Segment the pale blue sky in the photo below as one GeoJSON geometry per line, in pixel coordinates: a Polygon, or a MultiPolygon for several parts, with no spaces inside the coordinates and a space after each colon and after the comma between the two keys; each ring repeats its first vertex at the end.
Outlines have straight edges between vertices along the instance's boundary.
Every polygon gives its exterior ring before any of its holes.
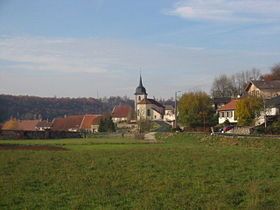
{"type": "Polygon", "coordinates": [[[230,74],[256,67],[266,72],[274,64],[280,62],[280,0],[187,0],[183,1],[167,0],[119,0],[6,0],[0,0],[0,93],[7,94],[25,95],[82,97],[87,96],[96,97],[97,93],[101,96],[124,96],[133,97],[134,90],[138,84],[139,73],[141,69],[144,83],[150,96],[170,98],[176,90],[192,90],[196,89],[209,91],[213,78],[222,73],[230,74]]]}

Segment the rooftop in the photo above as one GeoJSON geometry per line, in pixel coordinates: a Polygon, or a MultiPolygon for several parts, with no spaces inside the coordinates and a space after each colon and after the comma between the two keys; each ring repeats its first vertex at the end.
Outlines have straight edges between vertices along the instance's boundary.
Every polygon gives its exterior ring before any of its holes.
{"type": "Polygon", "coordinates": [[[226,104],[222,107],[217,110],[219,111],[224,111],[235,110],[236,108],[236,106],[238,99],[233,99],[228,103],[226,104]]]}
{"type": "Polygon", "coordinates": [[[137,104],[153,104],[159,107],[164,108],[166,108],[164,106],[155,100],[154,99],[150,99],[146,98],[147,99],[143,99],[137,104]]]}
{"type": "Polygon", "coordinates": [[[245,90],[248,91],[252,84],[253,84],[258,88],[261,90],[280,90],[280,80],[265,81],[263,80],[252,80],[248,85],[245,90]]]}
{"type": "Polygon", "coordinates": [[[132,112],[132,108],[130,106],[126,105],[118,105],[120,106],[115,106],[112,112],[112,117],[115,118],[124,118],[128,117],[131,113],[132,112]]]}

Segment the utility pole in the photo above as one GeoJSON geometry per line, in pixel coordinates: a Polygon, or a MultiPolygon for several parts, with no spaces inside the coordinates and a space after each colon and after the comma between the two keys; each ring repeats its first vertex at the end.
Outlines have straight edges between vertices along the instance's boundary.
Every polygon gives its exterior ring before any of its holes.
{"type": "Polygon", "coordinates": [[[180,93],[182,91],[175,91],[175,117],[174,128],[177,129],[177,93],[180,93]]]}
{"type": "Polygon", "coordinates": [[[265,131],[267,127],[266,111],[266,105],[265,98],[263,98],[264,114],[264,121],[265,131]]]}

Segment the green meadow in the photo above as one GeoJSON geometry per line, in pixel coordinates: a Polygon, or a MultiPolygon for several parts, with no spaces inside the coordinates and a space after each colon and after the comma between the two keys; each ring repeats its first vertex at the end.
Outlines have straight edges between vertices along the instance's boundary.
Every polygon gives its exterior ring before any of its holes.
{"type": "Polygon", "coordinates": [[[0,209],[156,209],[280,209],[280,140],[274,139],[237,139],[188,134],[158,134],[158,144],[151,144],[137,140],[122,138],[104,138],[53,140],[1,140],[0,145],[28,145],[47,146],[66,149],[61,150],[0,150],[0,209]]]}

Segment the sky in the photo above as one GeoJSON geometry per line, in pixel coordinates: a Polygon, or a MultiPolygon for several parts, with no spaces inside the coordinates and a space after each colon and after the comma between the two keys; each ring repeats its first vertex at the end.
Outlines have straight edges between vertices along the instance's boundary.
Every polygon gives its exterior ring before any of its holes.
{"type": "Polygon", "coordinates": [[[174,96],[175,91],[185,91],[200,90],[209,92],[213,79],[221,74],[230,74],[255,68],[259,69],[263,72],[268,72],[273,65],[280,62],[280,0],[142,0],[33,0],[0,0],[0,94],[31,95],[50,97],[90,97],[123,96],[133,98],[135,89],[138,85],[140,71],[149,97],[162,98],[169,98],[174,96]]]}

